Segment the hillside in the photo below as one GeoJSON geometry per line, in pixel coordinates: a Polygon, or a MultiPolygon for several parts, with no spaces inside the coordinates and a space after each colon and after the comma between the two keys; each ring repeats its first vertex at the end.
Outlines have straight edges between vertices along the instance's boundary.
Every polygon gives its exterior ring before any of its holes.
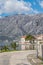
{"type": "Polygon", "coordinates": [[[43,14],[39,14],[35,15],[18,15],[8,16],[0,18],[0,36],[4,36],[2,35],[6,36],[6,35],[11,37],[15,39],[19,37],[25,35],[30,34],[34,35],[32,34],[36,35],[34,34],[41,34],[42,33],[43,35],[43,14]]]}

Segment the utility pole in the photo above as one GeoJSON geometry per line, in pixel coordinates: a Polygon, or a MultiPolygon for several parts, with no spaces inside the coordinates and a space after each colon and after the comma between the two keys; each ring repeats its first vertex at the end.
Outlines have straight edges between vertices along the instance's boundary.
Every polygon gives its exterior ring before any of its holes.
{"type": "MultiPolygon", "coordinates": [[[[42,39],[42,28],[41,29],[41,41],[42,39]]],[[[41,26],[42,27],[42,23],[41,26]]]]}
{"type": "MultiPolygon", "coordinates": [[[[39,24],[40,23],[36,22],[36,36],[37,34],[37,28],[39,24]]],[[[37,45],[37,59],[38,57],[38,43],[37,45]]]]}

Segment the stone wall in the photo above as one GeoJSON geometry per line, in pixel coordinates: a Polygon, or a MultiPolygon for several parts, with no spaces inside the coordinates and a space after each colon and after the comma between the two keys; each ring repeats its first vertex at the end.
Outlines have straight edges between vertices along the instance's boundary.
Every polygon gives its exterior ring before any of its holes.
{"type": "Polygon", "coordinates": [[[39,44],[38,47],[38,57],[42,59],[43,59],[43,44],[39,44]]]}

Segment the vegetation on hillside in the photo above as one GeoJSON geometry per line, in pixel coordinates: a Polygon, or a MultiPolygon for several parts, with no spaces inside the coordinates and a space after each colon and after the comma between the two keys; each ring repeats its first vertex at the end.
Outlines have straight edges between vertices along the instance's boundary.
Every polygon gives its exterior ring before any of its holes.
{"type": "Polygon", "coordinates": [[[7,45],[2,46],[0,50],[0,52],[7,52],[12,50],[10,49],[16,50],[17,44],[16,46],[16,42],[12,42],[9,46],[7,45]]]}
{"type": "Polygon", "coordinates": [[[11,46],[15,51],[16,49],[16,42],[12,42],[11,45],[11,46]]]}
{"type": "Polygon", "coordinates": [[[25,39],[26,40],[35,40],[35,37],[31,35],[27,35],[25,39]]]}

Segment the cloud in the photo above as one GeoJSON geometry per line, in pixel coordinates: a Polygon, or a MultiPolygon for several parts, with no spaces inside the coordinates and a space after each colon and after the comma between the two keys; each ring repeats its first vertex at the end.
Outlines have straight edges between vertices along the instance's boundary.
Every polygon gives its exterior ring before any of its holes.
{"type": "Polygon", "coordinates": [[[32,11],[36,14],[38,14],[40,12],[37,10],[32,11]]]}
{"type": "Polygon", "coordinates": [[[12,13],[13,12],[18,14],[22,14],[23,13],[28,14],[29,12],[38,13],[38,11],[34,10],[36,11],[33,10],[32,5],[30,2],[26,2],[22,0],[2,0],[4,1],[0,0],[0,14],[5,13],[12,13]]]}
{"type": "Polygon", "coordinates": [[[3,10],[3,14],[5,11],[5,13],[16,12],[21,13],[26,12],[31,10],[31,3],[28,3],[27,5],[27,3],[23,1],[13,0],[7,0],[3,2],[1,2],[2,4],[1,5],[1,9],[0,10],[3,10]],[[3,3],[3,7],[2,5],[3,3]]]}
{"type": "Polygon", "coordinates": [[[43,7],[43,1],[40,1],[39,3],[41,7],[42,9],[43,7]]]}

